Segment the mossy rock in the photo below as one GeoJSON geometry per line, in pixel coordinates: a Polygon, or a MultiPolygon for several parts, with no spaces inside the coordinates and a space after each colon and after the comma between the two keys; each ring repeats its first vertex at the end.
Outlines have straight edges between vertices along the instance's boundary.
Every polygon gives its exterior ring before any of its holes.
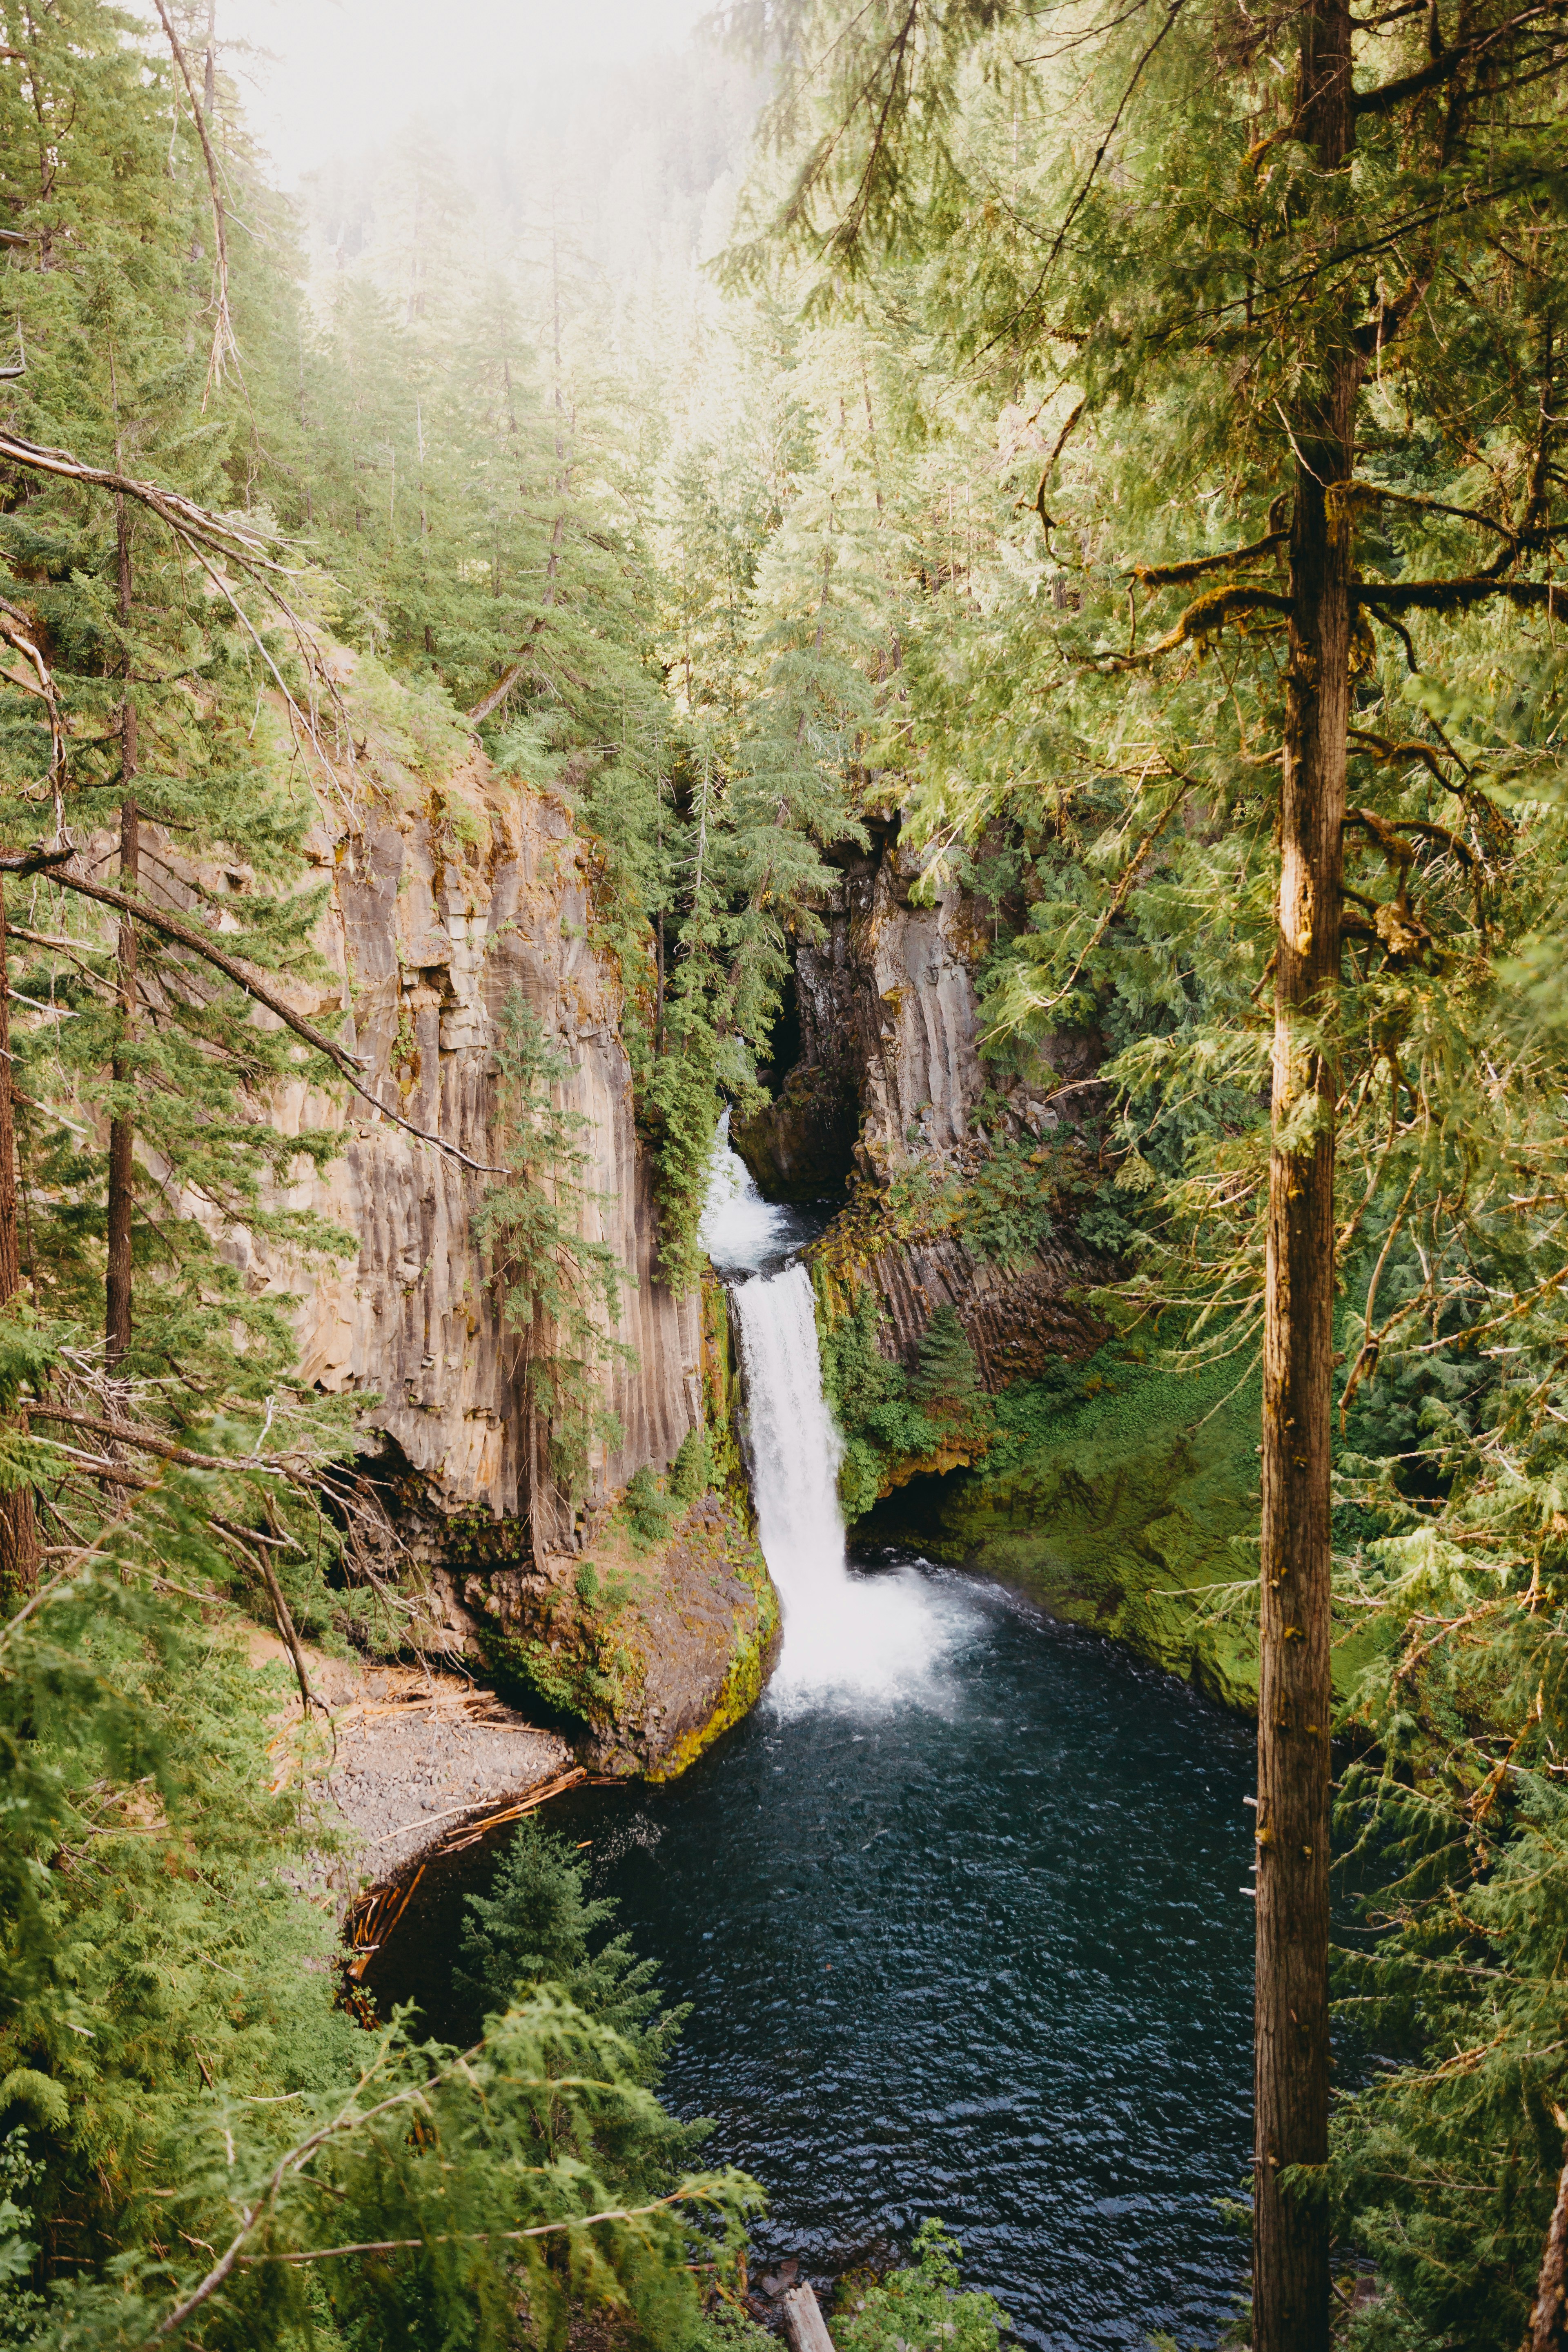
{"type": "Polygon", "coordinates": [[[776,1658],[783,1628],[778,1597],[746,1518],[721,1496],[709,1492],[676,1516],[667,1539],[650,1547],[634,1542],[626,1526],[615,1517],[593,1529],[587,1553],[542,1587],[539,1579],[498,1575],[482,1592],[476,1578],[464,1597],[476,1611],[487,1664],[496,1676],[544,1704],[574,1738],[582,1760],[596,1770],[659,1781],[678,1776],[757,1702],[776,1658]]]}
{"type": "Polygon", "coordinates": [[[729,1293],[721,1279],[709,1269],[702,1275],[700,1362],[704,1418],[714,1488],[752,1533],[755,1532],[754,1512],[738,1429],[742,1405],[737,1352],[731,1323],[729,1293]]]}

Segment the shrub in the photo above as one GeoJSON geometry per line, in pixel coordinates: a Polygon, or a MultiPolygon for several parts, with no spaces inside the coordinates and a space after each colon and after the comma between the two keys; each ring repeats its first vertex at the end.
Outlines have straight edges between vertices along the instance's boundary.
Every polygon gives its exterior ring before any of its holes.
{"type": "Polygon", "coordinates": [[[996,2352],[1001,2330],[1012,2323],[989,2294],[961,2291],[960,2243],[947,2233],[939,2217],[922,2222],[912,2245],[913,2262],[867,2291],[847,2315],[836,2315],[834,2332],[837,2352],[996,2352]]]}
{"type": "Polygon", "coordinates": [[[645,1464],[636,1473],[626,1488],[622,1510],[635,1550],[640,1553],[652,1549],[668,1536],[675,1513],[669,1498],[660,1491],[652,1467],[645,1464]]]}
{"type": "Polygon", "coordinates": [[[689,1507],[709,1491],[713,1484],[714,1471],[712,1451],[705,1425],[700,1424],[687,1433],[670,1467],[668,1487],[671,1496],[682,1506],[689,1507]]]}
{"type": "Polygon", "coordinates": [[[879,1343],[879,1301],[873,1285],[858,1286],[846,1314],[818,1330],[824,1390],[845,1443],[838,1489],[846,1516],[851,1521],[867,1512],[877,1499],[886,1465],[893,1458],[929,1453],[940,1435],[934,1423],[910,1403],[909,1379],[901,1366],[882,1355],[879,1343]]]}
{"type": "Polygon", "coordinates": [[[1062,1152],[1023,1141],[994,1142],[989,1156],[965,1188],[960,1227],[965,1244],[980,1258],[1009,1267],[1028,1259],[1054,1233],[1054,1218],[1069,1169],[1062,1152]]]}

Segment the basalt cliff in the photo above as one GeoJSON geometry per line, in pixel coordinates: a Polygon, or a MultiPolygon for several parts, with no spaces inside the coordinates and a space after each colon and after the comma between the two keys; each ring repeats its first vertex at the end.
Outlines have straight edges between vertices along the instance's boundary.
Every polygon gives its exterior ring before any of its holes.
{"type": "Polygon", "coordinates": [[[318,1174],[302,1155],[289,1201],[339,1231],[343,1251],[302,1266],[247,1233],[233,1243],[252,1285],[292,1299],[304,1381],[325,1393],[357,1398],[363,1454],[424,1572],[437,1638],[518,1685],[524,1703],[544,1702],[596,1763],[620,1771],[679,1769],[758,1694],[776,1646],[779,1610],[743,1509],[711,1496],[639,1556],[629,1580],[605,1567],[626,1549],[616,1499],[639,1469],[663,1475],[705,1413],[704,1382],[724,1393],[723,1319],[659,1279],[653,1167],[638,1137],[620,976],[597,936],[594,849],[562,800],[496,772],[469,742],[422,741],[416,709],[342,655],[344,690],[377,695],[349,790],[323,793],[308,849],[323,898],[316,932],[319,979],[292,990],[297,1007],[345,1043],[374,1100],[297,1083],[277,1097],[271,1114],[283,1131],[332,1130],[342,1146],[318,1174]],[[536,1026],[558,1069],[552,1097],[581,1151],[581,1226],[620,1266],[620,1313],[601,1375],[603,1419],[574,1503],[550,1471],[547,1423],[528,1389],[522,1339],[502,1310],[479,1213],[504,1172],[495,1154],[498,1051],[520,1007],[536,1026]],[[721,1580],[724,1606],[714,1607],[709,1576],[721,1580]]]}
{"type": "Polygon", "coordinates": [[[865,850],[841,853],[841,882],[823,909],[820,937],[799,945],[786,1056],[771,1105],[732,1134],[763,1192],[773,1197],[843,1203],[813,1253],[820,1322],[827,1333],[870,1286],[879,1353],[911,1371],[934,1315],[949,1307],[961,1325],[994,1418],[922,1454],[878,1453],[877,1499],[862,1490],[857,1536],[908,1546],[1019,1586],[1055,1613],[1106,1635],[1236,1708],[1256,1706],[1256,1654],[1249,1633],[1215,1615],[1207,1593],[1238,1576],[1236,1550],[1256,1527],[1256,1395],[1174,1381],[1114,1346],[1093,1294],[1119,1271],[1113,1257],[1088,1242],[1070,1203],[1047,1234],[1022,1251],[986,1252],[952,1211],[1002,1146],[1016,1167],[1084,1143],[1110,1096],[1095,1076],[1105,1049],[1093,1031],[1058,1034],[1004,1071],[983,1061],[979,971],[993,940],[983,908],[959,886],[931,891],[893,823],[865,850]]]}
{"type": "MultiPolygon", "coordinates": [[[[976,970],[990,942],[973,898],[951,886],[928,901],[920,891],[923,860],[901,846],[895,824],[866,852],[847,854],[839,887],[822,911],[822,937],[799,944],[794,984],[799,1052],[769,1109],[732,1131],[736,1147],[769,1198],[842,1200],[852,1186],[872,1203],[902,1175],[961,1181],[984,1142],[976,1115],[984,1097],[994,1106],[989,1126],[1041,1140],[1059,1132],[1086,1096],[1099,1055],[1093,1037],[1053,1039],[1028,1075],[989,1073],[981,1061],[976,970]]],[[[1104,1337],[1104,1324],[1082,1301],[1082,1290],[1110,1269],[1068,1234],[1003,1267],[978,1255],[950,1230],[900,1234],[874,1210],[862,1219],[855,1257],[879,1294],[886,1347],[910,1363],[933,1311],[953,1307],[973,1347],[984,1385],[994,1391],[1060,1358],[1087,1357],[1104,1337]]]]}

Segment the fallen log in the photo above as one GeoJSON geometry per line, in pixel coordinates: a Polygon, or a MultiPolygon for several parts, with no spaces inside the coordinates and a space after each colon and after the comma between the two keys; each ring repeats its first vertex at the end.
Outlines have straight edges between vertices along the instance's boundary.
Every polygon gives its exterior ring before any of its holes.
{"type": "Polygon", "coordinates": [[[834,2352],[834,2347],[813,2288],[807,2284],[790,2289],[784,2297],[783,2313],[784,2331],[793,2352],[834,2352]]]}

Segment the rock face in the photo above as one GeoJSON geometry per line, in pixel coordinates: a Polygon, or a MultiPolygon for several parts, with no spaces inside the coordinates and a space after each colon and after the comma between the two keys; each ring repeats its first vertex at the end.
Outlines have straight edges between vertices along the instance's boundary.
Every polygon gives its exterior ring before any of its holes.
{"type": "Polygon", "coordinates": [[[1016,1381],[1035,1378],[1054,1360],[1079,1360],[1090,1354],[1105,1337],[1105,1325],[1079,1296],[1085,1285],[1106,1277],[1108,1267],[1071,1240],[1049,1243],[1019,1265],[1004,1267],[977,1259],[952,1233],[936,1234],[924,1238],[858,1244],[853,1225],[847,1233],[830,1232],[816,1254],[821,1268],[817,1285],[836,1305],[858,1276],[870,1281],[879,1292],[883,1350],[911,1369],[931,1317],[944,1305],[953,1307],[973,1349],[982,1385],[993,1395],[1016,1381]]]}
{"type": "MultiPolygon", "coordinates": [[[[1093,1038],[1053,1039],[1031,1078],[988,1074],[980,1060],[975,969],[990,942],[976,903],[955,885],[917,902],[921,861],[900,845],[894,829],[866,853],[848,853],[843,882],[823,912],[824,938],[799,946],[795,976],[801,1053],[773,1104],[731,1137],[763,1192],[775,1199],[822,1198],[852,1183],[880,1188],[914,1170],[962,1178],[980,1146],[974,1112],[987,1091],[1003,1110],[990,1113],[1021,1137],[1043,1139],[1060,1128],[1099,1058],[1093,1038]],[[1062,1087],[1073,1088],[1058,1111],[1051,1098],[1062,1087]]],[[[1010,1268],[982,1261],[951,1231],[900,1240],[863,1192],[815,1253],[847,1303],[847,1285],[864,1276],[879,1292],[884,1350],[910,1366],[932,1312],[948,1304],[959,1313],[988,1391],[1036,1374],[1053,1358],[1087,1356],[1104,1336],[1102,1324],[1070,1294],[1109,1271],[1067,1234],[1010,1268]]]]}
{"type": "Polygon", "coordinates": [[[731,1138],[764,1192],[784,1198],[795,1168],[837,1176],[808,1197],[840,1189],[852,1171],[883,1182],[922,1161],[942,1160],[974,1139],[974,1110],[986,1090],[1004,1095],[1017,1123],[1039,1135],[1058,1127],[1063,1114],[1051,1105],[1053,1093],[1089,1078],[1099,1056],[1094,1038],[1058,1036],[1045,1048],[1037,1078],[1001,1077],[984,1069],[974,970],[990,944],[982,913],[967,892],[949,884],[927,906],[915,899],[924,861],[900,845],[895,826],[868,851],[842,853],[844,880],[822,911],[825,937],[799,944],[795,977],[801,1052],[775,1103],[731,1138]],[[845,1107],[853,1102],[854,1132],[845,1107]]]}
{"type": "Polygon", "coordinates": [[[775,1102],[742,1127],[731,1121],[731,1138],[767,1199],[790,1202],[814,1202],[842,1195],[847,1170],[852,1166],[861,1122],[858,1095],[853,1068],[800,1064],[791,1073],[775,1102]]]}
{"type": "MultiPolygon", "coordinates": [[[[616,971],[593,943],[590,850],[561,802],[500,778],[473,750],[445,748],[433,790],[383,789],[361,795],[351,823],[320,823],[310,850],[327,890],[315,940],[331,978],[295,992],[301,1008],[358,1055],[380,1108],[289,1087],[274,1108],[282,1131],[336,1130],[343,1146],[321,1175],[308,1171],[289,1197],[358,1244],[337,1262],[301,1270],[257,1240],[239,1244],[255,1284],[295,1297],[303,1379],[329,1393],[360,1396],[434,1572],[437,1611],[519,1696],[546,1704],[595,1769],[669,1778],[756,1702],[777,1650],[779,1603],[751,1532],[744,1493],[701,1496],[650,1559],[637,1556],[613,1507],[635,1472],[666,1469],[689,1432],[711,1419],[713,1473],[732,1491],[725,1328],[719,1301],[674,1295],[658,1278],[652,1171],[637,1141],[616,971]],[[499,1055],[521,1009],[561,1065],[551,1094],[584,1155],[578,1217],[585,1239],[606,1245],[624,1273],[621,1318],[605,1358],[601,1393],[621,1433],[593,1449],[586,1493],[574,1513],[549,1473],[545,1419],[529,1402],[519,1334],[499,1307],[479,1214],[505,1180],[497,1117],[499,1055]],[[421,1140],[387,1112],[450,1147],[421,1140]]],[[[416,1813],[449,1795],[422,1762],[416,1813]]],[[[421,1822],[398,1823],[399,1856],[421,1822]]]]}
{"type": "Polygon", "coordinates": [[[978,1055],[969,902],[954,888],[928,907],[911,902],[920,867],[892,835],[865,853],[847,852],[843,882],[822,912],[825,937],[799,945],[795,976],[802,1054],[776,1104],[731,1137],[764,1192],[793,1167],[807,1165],[843,1182],[852,1169],[885,1181],[927,1150],[952,1146],[968,1138],[971,1113],[985,1085],[978,1055]],[[854,1103],[853,1129],[845,1108],[854,1103]]]}
{"type": "MultiPolygon", "coordinates": [[[[674,1296],[656,1276],[657,1230],[650,1172],[635,1134],[630,1066],[619,1030],[621,994],[609,961],[593,948],[587,850],[562,804],[498,777],[475,754],[419,806],[384,801],[351,829],[318,828],[313,853],[330,889],[317,940],[334,977],[303,1008],[346,1038],[379,1101],[484,1165],[490,1162],[496,1051],[512,999],[529,1010],[569,1069],[553,1099],[574,1118],[587,1156],[584,1233],[609,1244],[626,1273],[618,1338],[633,1353],[605,1369],[605,1401],[620,1423],[620,1442],[595,1450],[589,1502],[604,1498],[643,1464],[667,1465],[701,1414],[700,1300],[674,1296]]],[[[357,1255],[305,1278],[257,1244],[251,1255],[258,1284],[303,1294],[299,1312],[303,1377],[325,1391],[376,1397],[365,1414],[438,1514],[481,1503],[498,1517],[532,1520],[542,1549],[570,1548],[574,1526],[542,1463],[543,1440],[525,1401],[519,1334],[503,1326],[473,1222],[494,1176],[475,1172],[359,1101],[325,1098],[301,1086],[288,1090],[275,1115],[286,1132],[314,1125],[343,1130],[344,1149],[321,1177],[309,1176],[289,1196],[357,1239],[357,1255]]]]}

